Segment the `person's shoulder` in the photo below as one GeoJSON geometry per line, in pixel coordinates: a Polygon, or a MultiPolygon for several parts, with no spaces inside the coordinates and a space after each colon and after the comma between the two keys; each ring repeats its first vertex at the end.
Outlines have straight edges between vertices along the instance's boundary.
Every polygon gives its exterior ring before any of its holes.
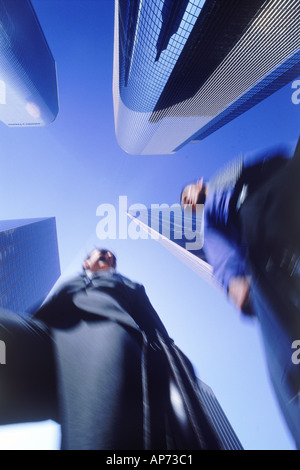
{"type": "Polygon", "coordinates": [[[288,142],[284,143],[281,143],[247,152],[245,152],[244,157],[244,167],[248,167],[261,162],[266,162],[270,160],[279,158],[288,160],[292,158],[294,154],[296,148],[297,142],[288,142]]]}
{"type": "Polygon", "coordinates": [[[83,275],[79,275],[66,279],[59,284],[56,289],[53,296],[57,296],[64,293],[71,293],[81,289],[85,287],[86,283],[83,275]]]}
{"type": "Polygon", "coordinates": [[[115,278],[119,280],[119,282],[120,282],[130,288],[136,290],[143,286],[139,283],[133,280],[122,274],[115,272],[114,275],[115,278]]]}
{"type": "Polygon", "coordinates": [[[49,321],[53,322],[55,318],[59,318],[61,314],[62,310],[66,310],[66,306],[73,295],[81,290],[85,287],[83,276],[79,275],[60,282],[54,289],[53,293],[49,295],[49,296],[45,302],[37,311],[34,315],[34,318],[38,320],[49,321]]]}

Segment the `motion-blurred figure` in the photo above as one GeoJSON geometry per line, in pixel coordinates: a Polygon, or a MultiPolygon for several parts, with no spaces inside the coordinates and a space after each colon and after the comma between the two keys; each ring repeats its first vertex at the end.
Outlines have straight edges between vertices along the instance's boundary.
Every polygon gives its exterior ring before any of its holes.
{"type": "Polygon", "coordinates": [[[270,376],[283,412],[298,447],[300,447],[300,366],[292,361],[293,350],[291,345],[300,338],[300,146],[299,142],[295,152],[295,146],[283,146],[240,157],[232,162],[211,181],[207,183],[202,179],[185,187],[181,194],[181,205],[195,208],[197,204],[204,204],[204,249],[208,262],[212,265],[216,279],[220,282],[229,298],[244,314],[258,317],[262,329],[270,376]]]}
{"type": "Polygon", "coordinates": [[[0,366],[0,424],[38,421],[52,419],[61,424],[62,436],[62,449],[69,450],[180,449],[223,449],[222,445],[210,420],[203,410],[197,390],[197,380],[189,361],[174,344],[146,295],[144,287],[117,273],[115,256],[109,250],[95,249],[85,261],[83,273],[61,287],[55,295],[30,319],[24,319],[10,312],[0,310],[0,338],[6,346],[6,365],[0,366]]]}

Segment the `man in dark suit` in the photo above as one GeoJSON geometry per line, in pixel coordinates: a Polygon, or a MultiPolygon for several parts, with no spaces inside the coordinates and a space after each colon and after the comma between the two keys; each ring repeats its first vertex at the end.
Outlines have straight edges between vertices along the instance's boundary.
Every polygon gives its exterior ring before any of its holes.
{"type": "Polygon", "coordinates": [[[10,312],[0,311],[0,340],[5,341],[7,354],[6,365],[0,367],[0,424],[38,421],[52,419],[61,424],[62,436],[62,449],[72,450],[177,449],[221,448],[220,443],[211,424],[203,411],[196,392],[196,380],[190,363],[175,346],[149,300],[142,285],[134,282],[116,272],[116,258],[109,250],[95,249],[85,261],[83,273],[62,286],[46,304],[30,319],[23,319],[10,312]],[[182,404],[188,396],[187,417],[183,418],[182,408],[179,419],[169,399],[170,379],[175,390],[180,369],[180,390],[177,397],[182,396],[182,404]],[[193,422],[193,429],[189,426],[188,422],[193,422]],[[182,394],[186,386],[187,393],[182,394]],[[175,438],[172,444],[172,434],[175,438]]]}
{"type": "Polygon", "coordinates": [[[230,163],[210,183],[205,183],[203,179],[185,187],[181,194],[181,205],[195,208],[197,204],[204,204],[204,251],[208,261],[212,266],[215,277],[223,287],[226,295],[244,314],[257,317],[261,326],[270,374],[279,402],[297,445],[300,449],[300,374],[299,367],[292,363],[292,343],[300,338],[300,188],[299,182],[300,172],[300,142],[295,150],[295,145],[287,145],[265,150],[241,157],[230,163]]]}
{"type": "Polygon", "coordinates": [[[142,448],[142,408],[136,404],[141,402],[140,342],[135,325],[126,310],[139,302],[143,310],[149,308],[142,287],[132,283],[115,272],[116,259],[111,252],[104,250],[94,250],[84,264],[86,272],[62,286],[50,300],[35,315],[33,319],[22,319],[10,313],[2,312],[0,323],[1,338],[6,344],[7,357],[6,364],[0,371],[1,381],[0,394],[0,420],[1,424],[49,419],[53,419],[61,423],[63,449],[109,449],[142,448]],[[88,299],[86,294],[90,291],[96,295],[97,310],[91,308],[96,298],[88,299]],[[119,318],[110,320],[110,314],[114,314],[119,318]],[[97,291],[99,284],[103,289],[97,291]]]}

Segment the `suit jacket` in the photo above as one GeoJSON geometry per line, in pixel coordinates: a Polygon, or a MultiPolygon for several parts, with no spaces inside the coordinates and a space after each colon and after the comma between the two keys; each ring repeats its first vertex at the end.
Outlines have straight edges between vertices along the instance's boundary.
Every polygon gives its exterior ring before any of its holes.
{"type": "MultiPolygon", "coordinates": [[[[35,318],[47,324],[53,332],[60,362],[64,360],[64,343],[68,335],[72,336],[73,327],[77,326],[88,315],[118,322],[137,331],[141,339],[141,362],[143,395],[140,404],[143,408],[143,440],[145,449],[223,449],[223,445],[200,397],[197,380],[192,364],[174,343],[147,297],[144,287],[115,272],[101,272],[91,280],[82,275],[75,278],[61,287],[53,297],[35,314],[35,318]],[[173,390],[177,389],[176,405],[173,403],[170,393],[171,385],[173,390]],[[182,401],[182,409],[177,410],[179,396],[182,401]]],[[[67,366],[65,369],[63,382],[74,380],[67,366]]],[[[99,356],[100,362],[105,355],[104,354],[99,356]]],[[[127,374],[126,365],[122,373],[127,374]]]]}
{"type": "Polygon", "coordinates": [[[144,286],[132,281],[119,273],[107,271],[99,272],[99,273],[91,279],[84,275],[80,275],[62,285],[50,300],[35,314],[35,318],[44,321],[48,326],[56,328],[64,328],[72,326],[79,322],[82,317],[86,312],[107,318],[109,317],[120,322],[126,324],[135,328],[139,327],[141,331],[146,332],[149,337],[153,337],[154,331],[159,330],[164,336],[168,337],[168,333],[152,305],[145,291],[144,286]]]}
{"type": "Polygon", "coordinates": [[[269,178],[282,168],[292,158],[294,151],[294,146],[287,145],[258,152],[250,153],[240,157],[236,161],[232,162],[211,181],[204,211],[204,251],[208,261],[213,267],[215,277],[227,293],[231,278],[240,276],[244,277],[249,273],[247,265],[247,249],[240,228],[238,214],[244,199],[259,189],[264,183],[269,178]]]}

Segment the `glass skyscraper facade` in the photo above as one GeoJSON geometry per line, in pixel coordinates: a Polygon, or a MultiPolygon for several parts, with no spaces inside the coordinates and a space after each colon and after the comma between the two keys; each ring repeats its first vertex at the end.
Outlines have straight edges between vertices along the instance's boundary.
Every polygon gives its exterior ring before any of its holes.
{"type": "Polygon", "coordinates": [[[30,0],[0,0],[0,121],[9,126],[42,126],[51,123],[56,117],[58,113],[58,99],[56,65],[41,27],[30,0]]]}
{"type": "Polygon", "coordinates": [[[123,102],[131,109],[143,112],[152,112],[156,105],[167,83],[173,69],[205,2],[196,0],[191,1],[185,0],[180,2],[166,1],[153,1],[147,0],[143,2],[135,1],[119,1],[120,16],[126,19],[127,25],[122,22],[121,40],[126,49],[122,55],[122,65],[120,69],[120,91],[123,102]]]}
{"type": "Polygon", "coordinates": [[[127,152],[133,154],[169,154],[175,152],[187,143],[201,140],[290,82],[300,74],[300,42],[299,38],[300,14],[298,0],[254,0],[250,2],[214,0],[184,0],[180,2],[169,0],[115,0],[114,103],[116,136],[121,147],[127,152]]]}
{"type": "Polygon", "coordinates": [[[215,395],[210,387],[202,381],[198,379],[198,384],[203,407],[206,413],[210,418],[215,429],[223,445],[225,450],[243,450],[243,447],[231,425],[225,413],[215,395]]]}
{"type": "MultiPolygon", "coordinates": [[[[149,237],[157,241],[204,280],[215,287],[218,291],[222,291],[221,287],[214,276],[212,266],[208,263],[203,249],[204,239],[203,210],[203,205],[199,205],[197,211],[183,210],[179,204],[175,204],[170,206],[162,204],[160,205],[153,205],[149,208],[138,207],[138,211],[129,210],[128,215],[131,219],[145,235],[145,238],[149,237]]],[[[144,237],[142,234],[140,238],[144,237]]]]}
{"type": "Polygon", "coordinates": [[[31,315],[41,305],[56,282],[60,275],[60,267],[57,238],[55,218],[12,220],[0,221],[0,307],[8,309],[22,315],[31,315]]]}

